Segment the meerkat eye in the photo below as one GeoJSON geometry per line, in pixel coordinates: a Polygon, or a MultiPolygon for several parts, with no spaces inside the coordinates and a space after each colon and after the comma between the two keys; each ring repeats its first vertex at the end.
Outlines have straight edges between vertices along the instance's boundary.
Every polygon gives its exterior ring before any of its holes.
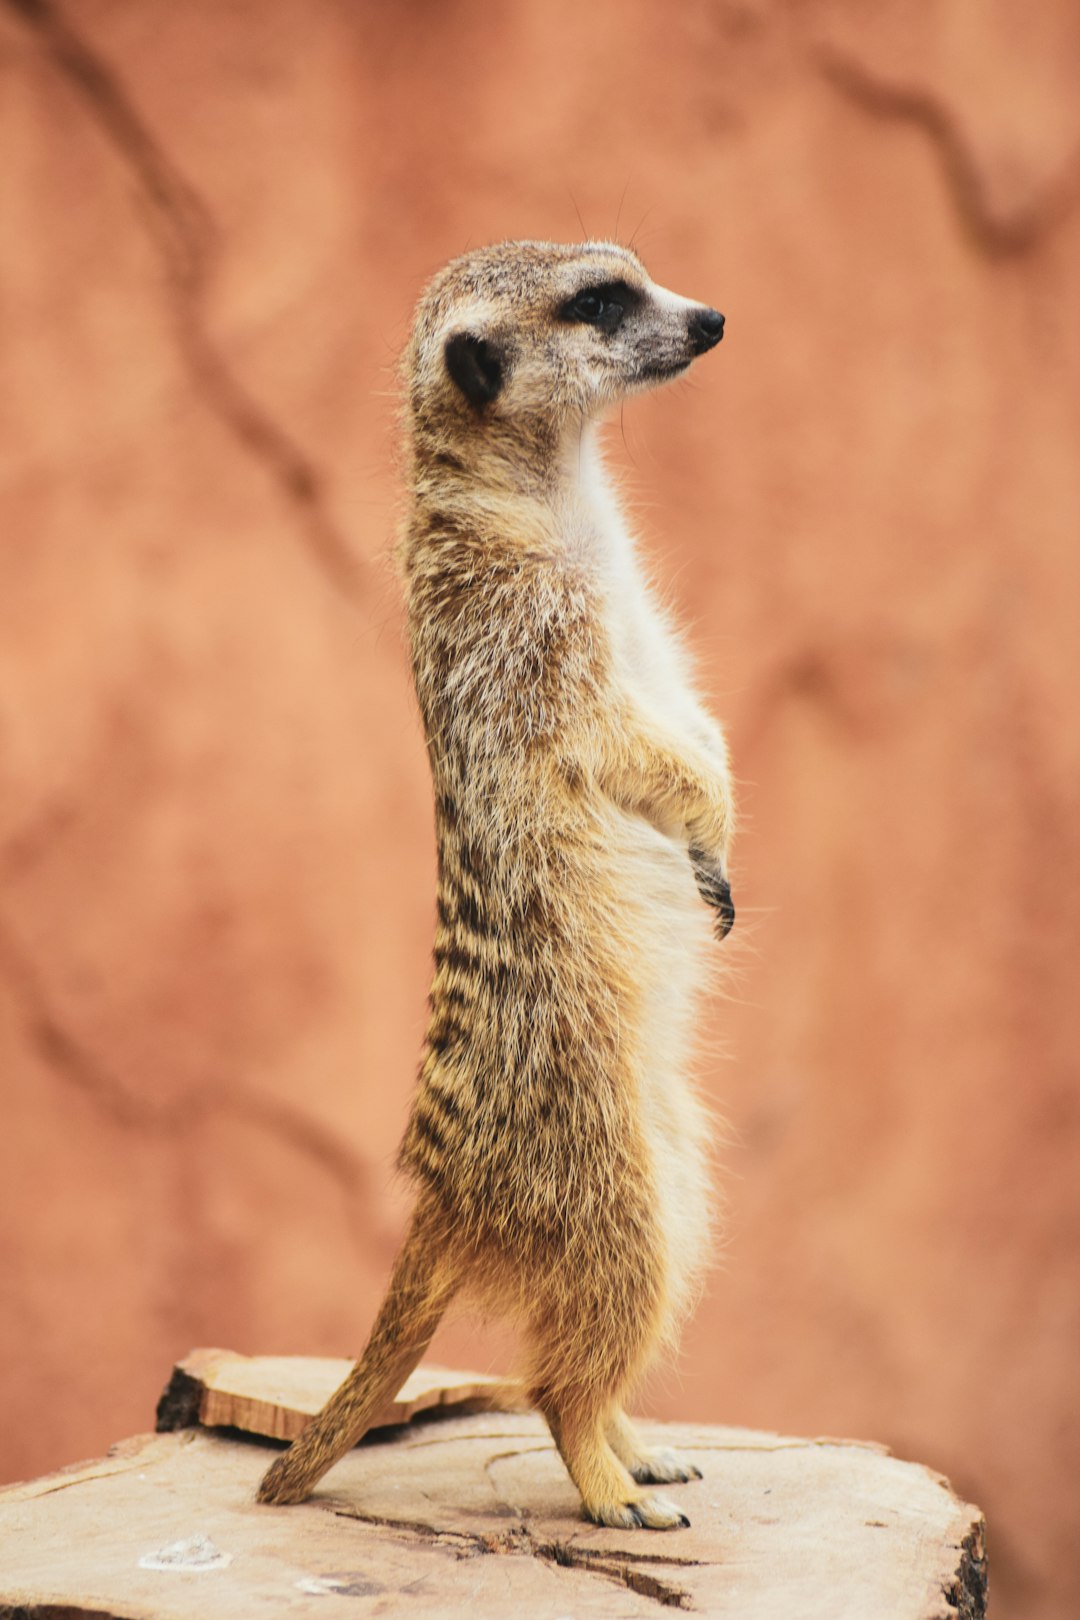
{"type": "Polygon", "coordinates": [[[583,289],[563,306],[560,317],[567,322],[591,325],[609,334],[617,329],[627,310],[636,300],[636,294],[624,283],[618,282],[583,289]]]}
{"type": "Polygon", "coordinates": [[[594,324],[600,320],[605,310],[606,302],[601,293],[589,290],[579,294],[568,307],[567,313],[570,318],[585,323],[594,324]]]}

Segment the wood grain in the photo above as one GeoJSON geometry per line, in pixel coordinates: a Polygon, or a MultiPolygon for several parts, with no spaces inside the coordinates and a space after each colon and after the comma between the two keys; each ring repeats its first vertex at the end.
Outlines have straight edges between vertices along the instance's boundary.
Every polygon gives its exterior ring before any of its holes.
{"type": "MultiPolygon", "coordinates": [[[[278,1440],[293,1441],[342,1381],[353,1363],[347,1359],[282,1356],[249,1357],[223,1349],[196,1349],[177,1364],[157,1407],[157,1430],[162,1433],[198,1424],[208,1427],[227,1427],[278,1440]]],[[[521,1404],[516,1386],[500,1377],[424,1364],[416,1370],[378,1416],[373,1428],[406,1423],[416,1415],[441,1410],[459,1411],[516,1410],[521,1404]]]]}

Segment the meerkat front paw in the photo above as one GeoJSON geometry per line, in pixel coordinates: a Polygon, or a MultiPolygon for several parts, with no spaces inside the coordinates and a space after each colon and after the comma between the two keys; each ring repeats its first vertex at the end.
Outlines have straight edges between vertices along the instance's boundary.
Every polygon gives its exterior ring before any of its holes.
{"type": "Polygon", "coordinates": [[[629,1466],[631,1474],[638,1483],[645,1484],[681,1483],[702,1478],[701,1472],[693,1463],[676,1451],[665,1447],[644,1449],[629,1466]]]}
{"type": "Polygon", "coordinates": [[[700,847],[692,846],[688,852],[699,893],[716,914],[716,930],[718,938],[723,940],[731,930],[735,919],[735,911],[729,882],[724,874],[722,862],[700,847]]]}

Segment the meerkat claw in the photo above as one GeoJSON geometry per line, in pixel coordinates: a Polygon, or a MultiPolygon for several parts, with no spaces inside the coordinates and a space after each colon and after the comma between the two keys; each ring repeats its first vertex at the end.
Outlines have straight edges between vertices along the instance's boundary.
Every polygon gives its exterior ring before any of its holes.
{"type": "Polygon", "coordinates": [[[721,863],[708,855],[704,850],[692,846],[689,853],[696,883],[701,896],[715,913],[715,929],[718,939],[723,940],[732,929],[735,919],[735,910],[729,881],[724,874],[721,863]]]}

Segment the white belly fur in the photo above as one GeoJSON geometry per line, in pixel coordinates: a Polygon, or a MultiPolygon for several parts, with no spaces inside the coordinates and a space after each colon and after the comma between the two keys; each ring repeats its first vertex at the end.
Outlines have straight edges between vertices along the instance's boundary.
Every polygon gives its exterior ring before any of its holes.
{"type": "MultiPolygon", "coordinates": [[[[660,1228],[669,1254],[669,1325],[686,1310],[709,1255],[711,1229],[708,1154],[709,1119],[691,1084],[696,1010],[716,948],[709,914],[696,891],[687,851],[641,819],[612,809],[611,836],[620,892],[632,910],[632,978],[641,988],[640,1027],[632,1033],[638,1066],[642,1130],[652,1158],[660,1228]]],[[[700,754],[703,745],[723,751],[723,739],[694,691],[689,659],[675,627],[651,594],[636,557],[633,543],[606,478],[594,444],[583,449],[582,486],[589,508],[593,555],[603,580],[606,628],[618,682],[632,703],[671,743],[673,750],[700,754]]]]}
{"type": "Polygon", "coordinates": [[[619,815],[613,834],[620,884],[631,912],[628,946],[633,952],[632,974],[640,993],[635,1029],[625,1031],[634,1055],[642,1132],[651,1159],[657,1206],[657,1224],[667,1251],[669,1326],[691,1305],[696,1283],[708,1262],[712,1226],[708,1163],[709,1118],[692,1085],[695,1016],[713,944],[708,914],[696,893],[686,853],[639,819],[619,815]]]}

